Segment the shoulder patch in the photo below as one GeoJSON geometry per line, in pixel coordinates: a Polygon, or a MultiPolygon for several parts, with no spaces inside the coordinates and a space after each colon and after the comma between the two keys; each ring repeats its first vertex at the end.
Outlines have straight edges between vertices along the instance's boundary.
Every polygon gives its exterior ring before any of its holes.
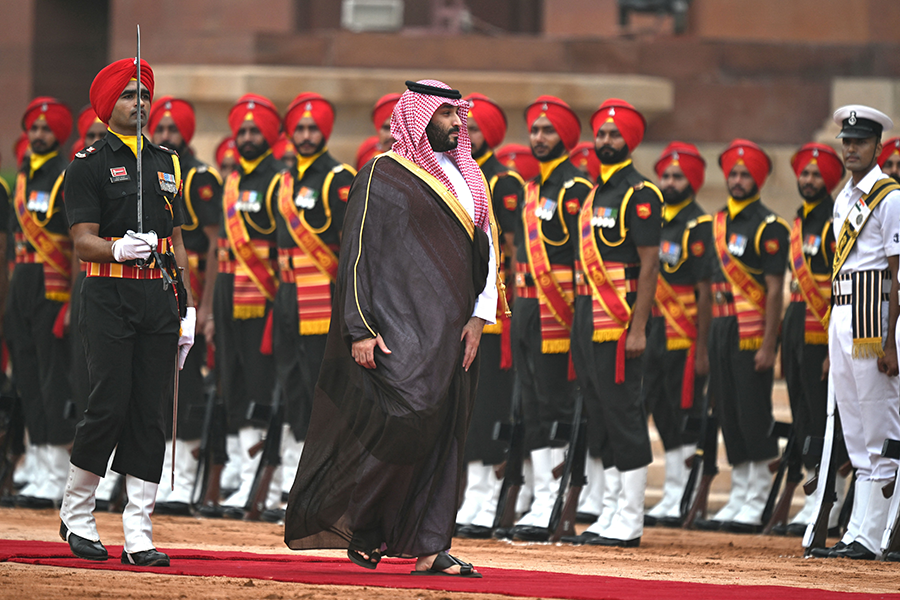
{"type": "Polygon", "coordinates": [[[339,199],[342,201],[347,202],[349,197],[350,185],[339,187],[338,191],[339,199]]]}
{"type": "Polygon", "coordinates": [[[580,208],[578,199],[573,198],[565,202],[565,206],[566,210],[570,215],[575,215],[579,213],[580,208]]]}
{"type": "Polygon", "coordinates": [[[503,197],[503,203],[505,208],[510,211],[515,211],[518,203],[518,198],[517,194],[511,194],[503,197]]]}
{"type": "Polygon", "coordinates": [[[96,149],[93,145],[75,154],[76,158],[85,158],[89,155],[97,152],[97,147],[96,149]]]}
{"type": "Polygon", "coordinates": [[[636,213],[639,218],[646,220],[651,216],[652,212],[650,203],[642,203],[636,205],[636,213]]]}
{"type": "Polygon", "coordinates": [[[778,240],[774,238],[764,241],[764,247],[767,253],[773,255],[777,253],[780,248],[780,244],[778,240]]]}
{"type": "Polygon", "coordinates": [[[207,185],[201,186],[198,190],[198,194],[202,200],[207,201],[213,198],[214,193],[212,185],[207,185]]]}
{"type": "Polygon", "coordinates": [[[698,257],[703,256],[705,250],[705,246],[703,240],[699,240],[690,245],[690,250],[693,256],[698,257]]]}

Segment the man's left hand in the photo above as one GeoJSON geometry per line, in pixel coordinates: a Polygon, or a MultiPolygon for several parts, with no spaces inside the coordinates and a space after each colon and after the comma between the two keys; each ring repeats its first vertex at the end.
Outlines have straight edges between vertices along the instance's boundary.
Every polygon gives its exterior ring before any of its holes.
{"type": "Polygon", "coordinates": [[[627,333],[625,344],[625,357],[628,359],[638,358],[643,354],[646,348],[646,335],[644,329],[632,327],[627,333]]]}
{"type": "Polygon", "coordinates": [[[773,368],[775,363],[775,353],[774,351],[763,346],[756,353],[754,357],[755,359],[755,371],[761,373],[769,370],[773,368]]]}
{"type": "Polygon", "coordinates": [[[464,327],[462,333],[460,340],[465,342],[465,351],[463,365],[467,372],[476,357],[485,322],[485,320],[478,317],[471,317],[464,327]]]}
{"type": "Polygon", "coordinates": [[[883,373],[890,377],[894,377],[898,375],[898,360],[896,347],[886,347],[884,351],[884,356],[878,359],[877,363],[879,372],[883,373]]]}
{"type": "Polygon", "coordinates": [[[181,320],[180,325],[181,333],[178,342],[178,368],[180,371],[183,367],[187,356],[194,342],[194,338],[196,325],[196,312],[194,307],[188,307],[186,316],[181,320]]]}

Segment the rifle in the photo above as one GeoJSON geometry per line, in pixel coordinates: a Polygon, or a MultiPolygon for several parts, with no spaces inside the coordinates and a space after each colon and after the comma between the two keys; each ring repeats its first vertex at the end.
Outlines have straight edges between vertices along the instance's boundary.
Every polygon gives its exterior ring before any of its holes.
{"type": "Polygon", "coordinates": [[[21,401],[16,392],[14,385],[10,385],[9,390],[0,395],[0,496],[15,496],[13,477],[15,470],[24,451],[24,415],[22,410],[21,401]]]}
{"type": "Polygon", "coordinates": [[[691,459],[691,469],[680,504],[680,511],[682,518],[682,528],[691,529],[697,517],[705,517],[707,512],[708,498],[713,479],[718,473],[717,459],[718,445],[718,422],[711,405],[711,400],[708,393],[704,397],[704,406],[700,419],[698,444],[694,455],[691,459]]]}
{"type": "MultiPolygon", "coordinates": [[[[883,488],[883,493],[886,498],[892,498],[888,514],[887,525],[882,537],[881,544],[883,555],[897,551],[900,547],[900,502],[900,492],[896,488],[896,475],[895,479],[883,488]]],[[[885,439],[881,453],[883,457],[896,460],[900,458],[900,440],[885,439]]]]}
{"type": "Polygon", "coordinates": [[[802,478],[801,459],[796,442],[796,433],[794,427],[789,423],[774,421],[771,426],[769,436],[779,438],[787,438],[787,443],[781,457],[769,464],[770,471],[775,471],[775,477],[762,514],[763,534],[768,535],[776,525],[786,523],[795,489],[802,478]],[[778,496],[783,481],[785,489],[778,500],[778,496]]]}
{"type": "MultiPolygon", "coordinates": [[[[195,510],[199,510],[202,506],[206,506],[211,487],[219,488],[212,477],[213,465],[213,458],[211,449],[212,438],[217,432],[213,431],[214,419],[217,407],[217,391],[215,374],[211,371],[204,379],[204,389],[205,401],[203,412],[200,444],[196,451],[197,464],[195,476],[191,493],[191,507],[195,510]]],[[[212,502],[213,506],[218,503],[218,489],[212,502]]],[[[191,406],[192,414],[199,407],[191,406]]]]}
{"type": "MultiPolygon", "coordinates": [[[[826,543],[829,518],[833,504],[836,500],[835,485],[835,451],[836,447],[835,440],[836,433],[835,424],[835,395],[833,373],[829,369],[826,416],[826,427],[819,465],[817,469],[818,477],[814,483],[816,508],[814,512],[814,517],[808,525],[803,539],[804,557],[809,557],[814,548],[824,548],[826,543]]],[[[812,492],[811,480],[804,488],[808,495],[812,492]]],[[[812,451],[810,438],[808,438],[806,451],[812,451]]]]}
{"type": "Polygon", "coordinates": [[[503,479],[492,529],[509,528],[514,525],[516,518],[516,508],[519,492],[524,482],[523,470],[524,454],[524,423],[522,411],[521,385],[518,377],[514,377],[511,405],[511,422],[506,423],[499,421],[495,423],[492,438],[496,440],[508,440],[509,444],[502,477],[503,479]]]}
{"type": "Polygon", "coordinates": [[[571,425],[557,421],[551,426],[550,440],[565,440],[569,442],[563,473],[560,478],[559,492],[556,498],[549,522],[550,542],[557,542],[565,535],[575,535],[576,512],[580,493],[586,483],[585,470],[587,450],[586,421],[582,416],[584,403],[583,394],[579,388],[575,400],[575,411],[571,425]]]}
{"type": "Polygon", "coordinates": [[[281,463],[281,436],[284,417],[284,408],[282,400],[282,385],[276,380],[273,396],[272,405],[267,407],[255,404],[251,404],[249,412],[254,416],[258,417],[262,414],[268,412],[268,429],[263,443],[262,454],[253,482],[245,509],[244,520],[253,521],[260,520],[261,513],[266,510],[266,502],[274,471],[281,463]]]}

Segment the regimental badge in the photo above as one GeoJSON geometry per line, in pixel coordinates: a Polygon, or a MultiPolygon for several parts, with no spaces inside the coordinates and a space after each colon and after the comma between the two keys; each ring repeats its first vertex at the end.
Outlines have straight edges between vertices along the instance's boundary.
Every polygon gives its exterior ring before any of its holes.
{"type": "Polygon", "coordinates": [[[748,242],[748,238],[736,233],[731,234],[728,244],[728,252],[737,257],[743,256],[748,242]]]}
{"type": "Polygon", "coordinates": [[[318,191],[303,185],[295,197],[295,204],[298,208],[307,209],[312,209],[315,205],[318,195],[318,191]]]}
{"type": "Polygon", "coordinates": [[[702,257],[705,251],[705,246],[703,240],[699,240],[691,244],[690,248],[691,254],[695,257],[702,257]]]}
{"type": "Polygon", "coordinates": [[[557,201],[545,197],[541,197],[539,206],[535,210],[535,216],[543,220],[548,221],[552,219],[557,207],[557,201]]]}
{"type": "Polygon", "coordinates": [[[595,207],[592,219],[592,226],[599,228],[612,228],[616,226],[619,208],[610,207],[595,207]]]}
{"type": "Polygon", "coordinates": [[[160,187],[164,192],[173,193],[171,194],[177,193],[178,189],[174,174],[162,172],[158,172],[158,179],[160,187]]]}
{"type": "Polygon", "coordinates": [[[344,202],[347,202],[349,197],[350,185],[339,188],[338,193],[339,199],[344,202]]]}
{"type": "Polygon", "coordinates": [[[744,156],[744,149],[745,148],[741,147],[739,148],[738,149],[738,155],[740,156],[744,156]]]}
{"type": "Polygon", "coordinates": [[[202,186],[198,189],[198,194],[202,200],[207,201],[211,200],[214,194],[214,192],[211,184],[206,185],[202,186]]]}
{"type": "Polygon", "coordinates": [[[517,206],[518,197],[517,194],[511,194],[503,197],[503,204],[506,209],[510,211],[515,211],[517,206]]]}
{"type": "Polygon", "coordinates": [[[660,249],[659,256],[661,261],[671,266],[673,266],[679,262],[681,255],[681,245],[675,242],[664,240],[660,242],[660,249]]]}
{"type": "Polygon", "coordinates": [[[776,239],[769,239],[764,242],[764,247],[767,253],[771,255],[775,254],[779,251],[780,247],[780,242],[776,239]]]}
{"type": "Polygon", "coordinates": [[[651,216],[652,212],[650,203],[644,203],[636,205],[636,213],[639,218],[646,220],[651,216]]]}
{"type": "Polygon", "coordinates": [[[32,190],[28,198],[26,205],[26,209],[31,212],[36,212],[45,213],[49,210],[50,193],[45,191],[32,190]]]}
{"type": "Polygon", "coordinates": [[[580,206],[579,208],[579,203],[577,199],[571,199],[567,201],[566,200],[565,205],[566,211],[571,215],[575,215],[579,212],[580,206]]]}
{"type": "Polygon", "coordinates": [[[110,178],[110,183],[115,183],[125,181],[129,181],[131,178],[127,171],[126,167],[122,166],[123,167],[116,167],[110,168],[111,177],[110,178]]]}
{"type": "Polygon", "coordinates": [[[237,211],[255,213],[260,211],[262,206],[262,194],[255,190],[243,190],[240,194],[238,201],[234,204],[237,211]]]}
{"type": "Polygon", "coordinates": [[[803,243],[802,248],[803,253],[809,256],[816,256],[821,246],[821,237],[811,234],[806,237],[803,243]]]}
{"type": "Polygon", "coordinates": [[[850,111],[850,116],[848,120],[848,124],[853,127],[857,122],[857,115],[856,111],[850,111]]]}
{"type": "Polygon", "coordinates": [[[816,158],[819,156],[819,152],[818,148],[814,148],[812,151],[812,157],[816,158]]]}
{"type": "Polygon", "coordinates": [[[608,114],[610,117],[615,116],[616,113],[614,107],[611,107],[608,112],[608,114]]]}

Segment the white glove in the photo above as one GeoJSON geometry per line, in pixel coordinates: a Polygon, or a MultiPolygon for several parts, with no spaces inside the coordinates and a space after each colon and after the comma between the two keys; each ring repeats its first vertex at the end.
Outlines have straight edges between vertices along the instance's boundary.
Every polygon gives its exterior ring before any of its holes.
{"type": "Polygon", "coordinates": [[[125,237],[113,242],[112,247],[113,256],[116,262],[124,262],[128,260],[141,259],[148,259],[152,250],[156,249],[158,241],[157,234],[152,231],[145,233],[138,233],[128,230],[125,237]]]}
{"type": "Polygon", "coordinates": [[[178,370],[182,369],[189,352],[194,343],[196,320],[196,311],[194,307],[189,307],[185,317],[180,321],[181,333],[178,342],[178,370]]]}

